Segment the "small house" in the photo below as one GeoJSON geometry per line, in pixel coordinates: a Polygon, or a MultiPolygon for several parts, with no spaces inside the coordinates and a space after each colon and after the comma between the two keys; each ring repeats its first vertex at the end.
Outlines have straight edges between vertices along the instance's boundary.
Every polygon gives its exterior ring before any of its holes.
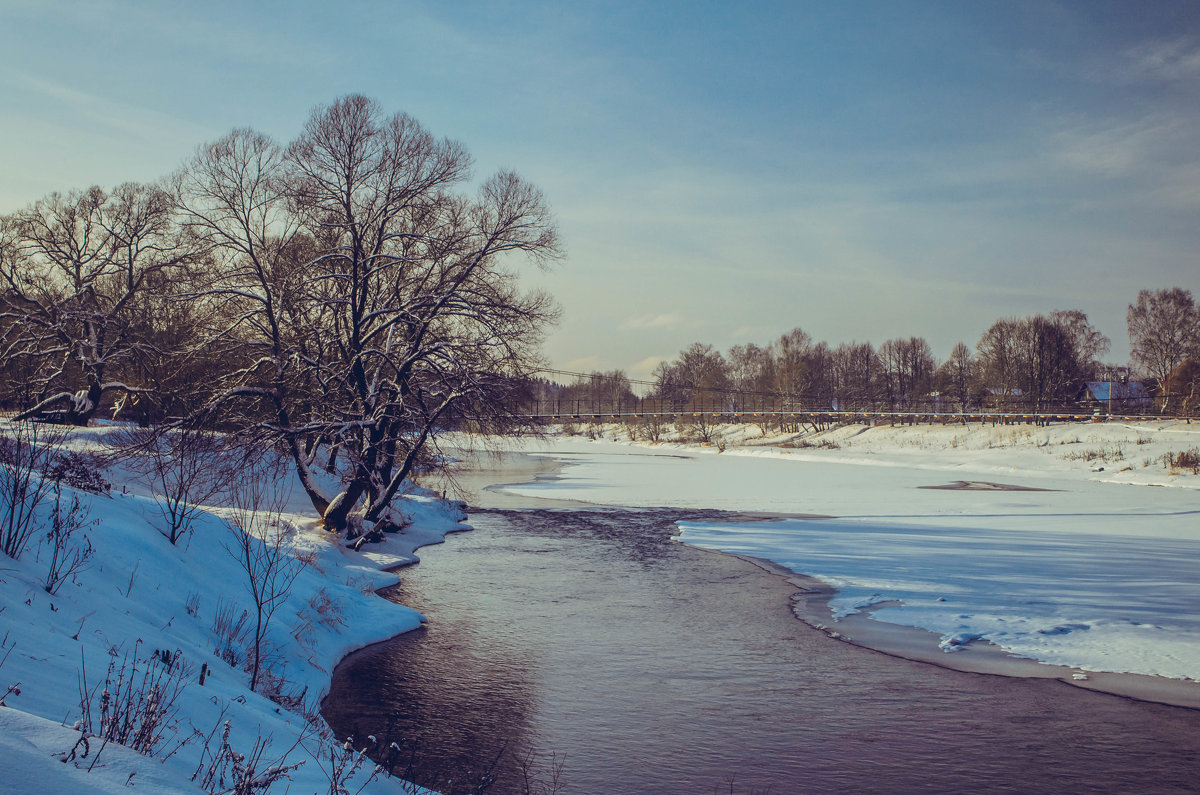
{"type": "Polygon", "coordinates": [[[1143,410],[1152,406],[1152,399],[1142,383],[1133,381],[1099,381],[1095,382],[1086,382],[1084,388],[1078,398],[1081,402],[1104,408],[1108,413],[1143,410]]]}

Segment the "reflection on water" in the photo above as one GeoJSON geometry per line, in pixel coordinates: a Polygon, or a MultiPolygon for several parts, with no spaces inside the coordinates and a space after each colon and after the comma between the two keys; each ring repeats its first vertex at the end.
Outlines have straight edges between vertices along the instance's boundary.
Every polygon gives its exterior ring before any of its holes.
{"type": "Polygon", "coordinates": [[[393,722],[392,737],[419,744],[425,774],[464,779],[504,750],[493,793],[520,792],[519,758],[529,748],[566,759],[562,778],[573,793],[695,793],[734,792],[937,792],[1192,791],[1200,774],[1200,713],[1080,691],[1060,683],[965,674],[889,657],[834,641],[793,619],[786,583],[743,561],[670,542],[677,511],[486,511],[471,514],[475,532],[451,536],[444,546],[424,549],[424,563],[407,571],[391,598],[419,609],[431,620],[428,628],[357,654],[337,669],[324,713],[339,735],[381,733],[393,722]]]}

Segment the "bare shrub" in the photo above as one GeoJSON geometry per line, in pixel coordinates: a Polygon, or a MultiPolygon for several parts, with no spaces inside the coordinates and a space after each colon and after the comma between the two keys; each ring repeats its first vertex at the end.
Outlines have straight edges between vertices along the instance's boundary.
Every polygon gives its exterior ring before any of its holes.
{"type": "Polygon", "coordinates": [[[56,452],[44,473],[47,478],[57,483],[66,485],[74,489],[98,495],[110,495],[111,484],[101,472],[103,462],[98,456],[72,451],[56,452]]]}
{"type": "Polygon", "coordinates": [[[0,436],[0,548],[10,559],[19,560],[36,528],[35,513],[50,493],[52,481],[41,475],[50,466],[66,435],[61,429],[50,429],[36,423],[14,423],[9,425],[11,432],[0,436]]]}
{"type": "Polygon", "coordinates": [[[346,622],[342,614],[342,605],[330,597],[326,588],[322,587],[308,600],[309,609],[304,611],[315,623],[330,629],[336,630],[340,627],[345,626],[346,622]]]}
{"type": "Polygon", "coordinates": [[[189,533],[203,505],[222,490],[229,475],[230,464],[222,437],[209,429],[185,426],[166,430],[130,429],[115,440],[132,469],[148,481],[165,527],[161,531],[173,545],[189,533]]]}
{"type": "Polygon", "coordinates": [[[89,765],[89,771],[94,767],[107,744],[114,742],[151,757],[160,755],[178,733],[176,700],[185,687],[188,670],[180,655],[169,655],[166,663],[158,654],[144,660],[136,659],[140,639],[134,646],[133,653],[124,655],[118,668],[115,655],[110,659],[104,682],[91,688],[87,684],[86,667],[81,667],[79,685],[79,702],[81,717],[77,725],[85,737],[96,737],[103,742],[89,765]]]}
{"type": "Polygon", "coordinates": [[[200,763],[190,779],[211,795],[247,795],[258,792],[266,792],[276,783],[291,779],[291,773],[303,765],[304,761],[288,764],[287,759],[299,744],[303,735],[286,751],[277,757],[266,758],[271,742],[270,738],[257,737],[249,753],[238,752],[230,744],[229,739],[232,727],[231,721],[224,719],[225,711],[223,709],[215,727],[204,739],[200,763]],[[219,727],[222,731],[216,750],[212,749],[212,741],[219,727]]]}
{"type": "Polygon", "coordinates": [[[373,736],[368,737],[369,743],[358,749],[350,737],[340,744],[327,729],[317,734],[317,747],[310,751],[320,764],[321,769],[329,784],[328,795],[352,795],[350,787],[352,782],[358,786],[353,792],[358,794],[370,783],[386,773],[383,765],[372,762],[367,755],[368,750],[376,744],[373,736]],[[366,772],[366,777],[359,781],[353,781],[361,772],[366,772]]]}
{"type": "Polygon", "coordinates": [[[1193,474],[1200,474],[1200,448],[1193,447],[1188,450],[1172,453],[1168,452],[1162,456],[1163,462],[1165,468],[1172,470],[1185,470],[1189,471],[1193,474]]]}
{"type": "MultiPolygon", "coordinates": [[[[498,780],[495,771],[506,749],[484,764],[453,772],[442,769],[427,770],[418,744],[405,739],[389,740],[393,725],[381,732],[381,740],[370,734],[361,743],[350,737],[339,741],[322,722],[315,722],[316,734],[305,745],[307,751],[318,761],[329,784],[328,795],[357,795],[378,778],[388,778],[398,786],[398,791],[407,795],[435,791],[450,795],[484,795],[498,780]]],[[[527,788],[519,791],[527,795],[549,794],[550,790],[527,788]]]]}
{"type": "Polygon", "coordinates": [[[835,441],[830,439],[812,440],[805,437],[800,439],[782,443],[780,447],[795,449],[840,449],[841,445],[835,441]]]}
{"type": "MultiPolygon", "coordinates": [[[[10,644],[7,632],[3,638],[4,639],[0,639],[0,650],[3,654],[0,658],[0,670],[2,670],[10,654],[15,646],[15,642],[10,644]]],[[[6,701],[7,697],[11,695],[19,696],[21,694],[20,687],[21,682],[17,682],[7,685],[4,694],[0,695],[0,707],[7,707],[6,701]]],[[[1,614],[4,608],[0,608],[1,614]]]]}
{"type": "Polygon", "coordinates": [[[262,669],[263,643],[271,619],[287,597],[293,584],[303,565],[293,553],[292,538],[296,529],[282,519],[281,514],[290,491],[286,484],[288,471],[282,459],[271,451],[249,451],[241,477],[231,482],[229,489],[231,512],[230,533],[225,548],[239,563],[245,576],[245,583],[254,605],[254,621],[251,670],[251,690],[256,689],[262,669]]]}
{"type": "Polygon", "coordinates": [[[72,494],[69,506],[64,503],[60,484],[54,483],[54,503],[50,516],[51,528],[42,542],[49,550],[50,559],[44,587],[48,593],[54,595],[65,581],[74,579],[77,574],[87,568],[94,551],[89,539],[82,532],[86,527],[96,524],[97,520],[89,520],[89,510],[81,503],[77,494],[72,494]],[[77,538],[77,534],[82,536],[82,542],[77,538]]]}
{"type": "Polygon", "coordinates": [[[1065,454],[1064,458],[1071,460],[1080,460],[1087,462],[1099,461],[1105,463],[1123,460],[1125,456],[1123,449],[1119,444],[1109,445],[1105,444],[1096,449],[1091,449],[1065,454]]]}
{"type": "Polygon", "coordinates": [[[249,631],[248,623],[249,611],[244,609],[238,617],[236,614],[237,605],[220,599],[214,615],[212,629],[219,642],[213,652],[232,667],[237,666],[241,658],[242,649],[249,631]]]}
{"type": "Polygon", "coordinates": [[[656,443],[660,441],[663,433],[665,424],[661,414],[651,414],[646,418],[645,429],[645,436],[651,442],[656,443]]]}

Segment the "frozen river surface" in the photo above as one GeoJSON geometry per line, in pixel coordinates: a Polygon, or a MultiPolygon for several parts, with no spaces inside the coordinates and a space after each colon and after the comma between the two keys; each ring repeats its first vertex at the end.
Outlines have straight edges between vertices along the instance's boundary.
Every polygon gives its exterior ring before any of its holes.
{"type": "MultiPolygon", "coordinates": [[[[553,478],[511,489],[521,494],[630,506],[668,506],[828,516],[823,520],[784,520],[768,523],[686,522],[679,535],[689,544],[766,559],[839,588],[831,606],[839,616],[876,603],[873,619],[931,630],[949,650],[980,637],[1011,653],[1084,671],[1124,672],[1200,680],[1200,494],[1195,487],[1157,488],[1105,480],[1107,474],[1063,468],[1064,459],[1044,452],[1054,446],[987,450],[974,457],[937,450],[903,457],[904,449],[838,459],[776,450],[753,456],[682,450],[669,454],[639,446],[556,439],[549,450],[569,463],[553,478]],[[936,488],[964,480],[976,488],[936,488]]],[[[918,442],[926,429],[907,429],[918,442]]]]}

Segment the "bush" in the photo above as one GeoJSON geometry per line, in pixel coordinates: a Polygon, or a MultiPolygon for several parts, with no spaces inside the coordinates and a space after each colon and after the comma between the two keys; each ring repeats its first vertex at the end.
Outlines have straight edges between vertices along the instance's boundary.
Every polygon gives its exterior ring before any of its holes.
{"type": "Polygon", "coordinates": [[[89,520],[89,511],[80,501],[77,495],[72,494],[69,506],[64,501],[60,485],[54,484],[54,505],[51,511],[51,528],[42,543],[49,548],[50,559],[44,589],[53,596],[65,581],[74,579],[75,575],[87,568],[94,551],[90,541],[81,531],[89,525],[95,524],[97,520],[89,520]],[[82,544],[76,537],[76,533],[80,533],[82,544]]]}
{"type": "Polygon", "coordinates": [[[228,719],[217,725],[223,728],[218,747],[215,752],[211,748],[211,741],[215,731],[208,736],[201,753],[201,762],[191,779],[205,791],[214,795],[249,795],[260,792],[268,792],[278,782],[291,780],[290,773],[305,763],[287,763],[288,755],[296,748],[295,744],[276,759],[267,758],[266,753],[271,744],[271,738],[258,737],[249,753],[238,752],[231,746],[229,741],[232,725],[228,719]]]}
{"type": "Polygon", "coordinates": [[[31,423],[20,423],[12,425],[13,433],[0,436],[0,550],[14,560],[19,560],[36,528],[35,516],[41,503],[49,496],[52,481],[42,476],[54,459],[64,437],[63,431],[46,429],[31,423]]]}
{"type": "Polygon", "coordinates": [[[1163,461],[1164,467],[1173,470],[1189,471],[1193,474],[1200,474],[1200,448],[1193,447],[1188,450],[1175,453],[1167,453],[1163,455],[1163,461]]]}
{"type": "Polygon", "coordinates": [[[64,484],[74,489],[105,496],[109,495],[112,485],[100,472],[101,465],[97,457],[89,454],[69,451],[56,454],[43,474],[55,483],[64,484]]]}
{"type": "Polygon", "coordinates": [[[249,614],[248,610],[243,610],[240,617],[236,617],[236,604],[219,600],[214,617],[212,629],[218,640],[214,653],[232,667],[238,665],[246,638],[250,631],[248,624],[249,614]]]}
{"type": "Polygon", "coordinates": [[[797,440],[786,442],[780,445],[781,447],[795,449],[840,449],[840,445],[836,441],[829,439],[823,439],[815,441],[807,438],[802,438],[797,440]]]}
{"type": "Polygon", "coordinates": [[[143,660],[137,660],[138,640],[132,655],[126,654],[118,668],[115,656],[110,660],[103,685],[88,689],[85,669],[80,671],[80,705],[81,717],[77,725],[83,735],[81,741],[86,749],[88,736],[100,739],[103,743],[88,767],[94,767],[107,743],[114,742],[151,757],[158,755],[177,734],[177,708],[175,702],[185,686],[187,669],[180,655],[155,655],[143,660]]]}

